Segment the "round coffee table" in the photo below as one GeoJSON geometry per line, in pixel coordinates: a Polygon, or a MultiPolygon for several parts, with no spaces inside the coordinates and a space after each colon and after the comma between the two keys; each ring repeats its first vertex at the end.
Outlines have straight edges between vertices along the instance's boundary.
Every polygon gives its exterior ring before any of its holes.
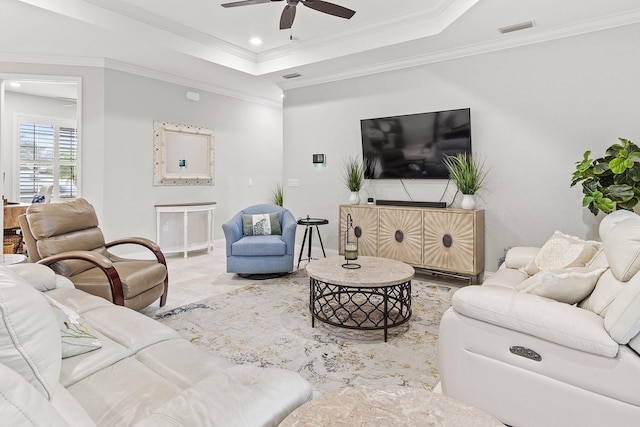
{"type": "Polygon", "coordinates": [[[387,342],[388,328],[401,325],[411,318],[411,280],[415,274],[414,268],[402,262],[384,258],[363,256],[354,261],[362,266],[357,269],[342,268],[346,260],[341,257],[324,258],[307,265],[306,270],[310,278],[310,311],[314,328],[316,319],[331,325],[350,329],[367,330],[384,329],[384,341],[387,342]]]}
{"type": "Polygon", "coordinates": [[[417,388],[398,386],[371,387],[366,385],[346,388],[323,394],[299,407],[285,418],[279,427],[309,427],[313,426],[332,427],[350,427],[354,426],[365,427],[393,426],[414,427],[457,427],[462,426],[485,427],[505,427],[502,423],[481,410],[440,394],[417,388]]]}

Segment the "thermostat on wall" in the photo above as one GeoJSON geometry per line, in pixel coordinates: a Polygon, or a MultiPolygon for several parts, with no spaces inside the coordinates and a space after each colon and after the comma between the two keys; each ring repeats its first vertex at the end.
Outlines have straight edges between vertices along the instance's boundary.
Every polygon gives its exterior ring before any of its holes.
{"type": "Polygon", "coordinates": [[[324,154],[313,154],[313,164],[316,165],[321,165],[325,163],[326,162],[324,154]]]}

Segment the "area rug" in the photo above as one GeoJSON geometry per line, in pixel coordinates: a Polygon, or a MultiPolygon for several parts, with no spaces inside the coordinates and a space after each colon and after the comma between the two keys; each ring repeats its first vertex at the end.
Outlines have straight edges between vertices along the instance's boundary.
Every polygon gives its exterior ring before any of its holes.
{"type": "Polygon", "coordinates": [[[156,315],[156,319],[179,332],[183,337],[215,354],[225,357],[236,363],[267,367],[278,367],[298,372],[311,383],[318,394],[351,385],[404,385],[432,390],[438,381],[437,348],[439,320],[446,309],[450,306],[455,287],[418,280],[412,281],[412,316],[408,323],[389,329],[388,341],[384,342],[382,330],[358,331],[330,326],[317,321],[312,329],[309,311],[309,280],[304,270],[299,270],[285,277],[261,281],[248,282],[247,286],[192,304],[187,305],[156,315]]]}

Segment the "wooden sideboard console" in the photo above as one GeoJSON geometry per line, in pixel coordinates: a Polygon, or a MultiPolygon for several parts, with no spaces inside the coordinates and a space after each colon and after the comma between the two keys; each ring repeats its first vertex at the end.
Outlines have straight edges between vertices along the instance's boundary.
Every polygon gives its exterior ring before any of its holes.
{"type": "Polygon", "coordinates": [[[360,227],[361,233],[358,241],[359,255],[381,257],[399,260],[418,268],[450,275],[469,278],[472,284],[480,283],[484,269],[484,210],[473,210],[383,206],[373,205],[341,205],[339,215],[340,254],[344,254],[344,236],[347,215],[351,214],[354,227],[360,227]]]}

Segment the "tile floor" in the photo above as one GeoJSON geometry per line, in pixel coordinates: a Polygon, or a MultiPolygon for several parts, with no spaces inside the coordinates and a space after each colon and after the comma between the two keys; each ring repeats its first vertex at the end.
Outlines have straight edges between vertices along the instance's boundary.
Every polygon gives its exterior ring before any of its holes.
{"type": "MultiPolygon", "coordinates": [[[[140,312],[149,316],[200,300],[245,286],[254,281],[242,278],[233,274],[226,273],[226,263],[225,248],[216,247],[209,254],[205,251],[196,251],[188,253],[188,258],[184,258],[182,254],[171,254],[166,256],[169,273],[169,293],[166,305],[160,309],[158,300],[140,312]]],[[[416,271],[416,279],[428,280],[457,287],[467,285],[466,281],[439,276],[435,276],[429,273],[416,271]]],[[[304,268],[308,261],[302,261],[299,268],[304,268]]]]}
{"type": "Polygon", "coordinates": [[[169,278],[169,292],[166,305],[160,309],[158,301],[140,312],[150,316],[160,311],[166,311],[186,304],[191,303],[247,285],[238,279],[238,285],[227,282],[219,284],[215,281],[222,275],[226,275],[226,260],[224,248],[215,248],[210,254],[205,251],[189,252],[188,257],[184,258],[182,253],[166,255],[169,278]]]}

